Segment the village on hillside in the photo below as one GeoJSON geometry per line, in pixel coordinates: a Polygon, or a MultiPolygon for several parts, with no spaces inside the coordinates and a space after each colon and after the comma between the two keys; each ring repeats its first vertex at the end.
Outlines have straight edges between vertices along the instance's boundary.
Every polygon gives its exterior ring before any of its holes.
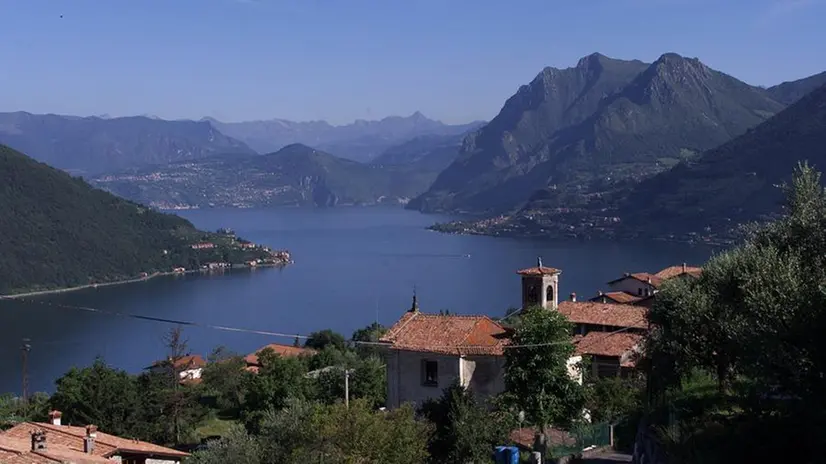
{"type": "MultiPolygon", "coordinates": [[[[698,278],[702,269],[684,264],[669,267],[654,273],[643,272],[627,273],[608,283],[609,290],[581,300],[574,292],[561,302],[558,291],[562,270],[543,265],[540,257],[535,266],[517,271],[521,281],[521,308],[501,319],[483,315],[463,315],[425,312],[420,309],[415,294],[410,308],[402,314],[398,321],[372,340],[351,340],[357,348],[373,349],[382,358],[384,401],[374,406],[383,411],[392,411],[410,405],[419,408],[442,397],[445,391],[453,386],[466,390],[483,402],[506,392],[506,350],[517,348],[512,339],[515,330],[508,320],[524,312],[540,308],[563,315],[571,324],[570,340],[575,349],[566,363],[567,375],[579,385],[605,378],[634,378],[639,357],[648,328],[647,312],[663,283],[672,279],[698,278]]],[[[65,425],[61,421],[63,411],[51,410],[48,422],[27,421],[19,423],[0,434],[0,462],[27,463],[65,462],[92,463],[116,460],[125,463],[176,463],[190,455],[189,451],[169,448],[110,434],[91,423],[65,425]]],[[[265,360],[311,359],[327,356],[327,349],[301,345],[297,337],[293,344],[270,343],[242,357],[234,367],[253,377],[272,367],[265,360]]],[[[159,375],[172,375],[181,388],[193,389],[201,387],[211,364],[201,355],[178,352],[147,367],[147,372],[159,375]]],[[[343,402],[349,403],[352,370],[339,371],[337,366],[328,362],[302,375],[310,379],[326,378],[345,383],[343,402]]],[[[502,444],[526,452],[534,450],[538,429],[519,425],[510,431],[502,444]]],[[[550,435],[570,450],[613,444],[613,432],[587,443],[565,430],[553,429],[550,435]]],[[[197,243],[193,249],[211,249],[210,243],[197,243]]],[[[353,375],[354,393],[358,394],[359,380],[353,375]]],[[[589,422],[591,414],[585,409],[582,416],[589,422]]],[[[229,365],[228,359],[211,361],[229,365]]],[[[253,243],[243,242],[240,246],[255,247],[253,243]]]]}

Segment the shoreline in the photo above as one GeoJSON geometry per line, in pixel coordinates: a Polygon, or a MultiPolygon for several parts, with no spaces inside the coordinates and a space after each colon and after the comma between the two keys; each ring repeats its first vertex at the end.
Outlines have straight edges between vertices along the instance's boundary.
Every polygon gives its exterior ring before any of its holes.
{"type": "MultiPolygon", "coordinates": [[[[94,284],[90,284],[78,286],[28,292],[4,295],[0,295],[0,300],[11,300],[35,296],[39,296],[71,292],[87,289],[106,287],[130,284],[148,281],[157,277],[170,276],[188,274],[206,274],[212,270],[206,269],[195,269],[181,272],[170,271],[162,272],[156,272],[143,277],[94,284]]],[[[214,272],[222,272],[231,271],[234,269],[254,269],[260,267],[284,267],[292,262],[282,262],[284,263],[263,264],[259,264],[255,266],[251,266],[244,264],[237,264],[230,268],[226,268],[219,271],[211,271],[214,272]]]]}

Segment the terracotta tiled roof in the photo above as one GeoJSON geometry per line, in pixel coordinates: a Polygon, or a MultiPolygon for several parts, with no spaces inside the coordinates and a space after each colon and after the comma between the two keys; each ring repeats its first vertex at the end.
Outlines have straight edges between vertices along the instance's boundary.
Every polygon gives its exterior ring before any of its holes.
{"type": "Polygon", "coordinates": [[[642,299],[642,298],[628,293],[619,291],[613,292],[606,292],[591,299],[590,301],[595,302],[601,302],[604,297],[607,303],[632,304],[642,299]]]}
{"type": "MultiPolygon", "coordinates": [[[[522,428],[511,431],[509,435],[510,441],[521,448],[529,450],[533,448],[534,443],[537,430],[536,428],[522,428]]],[[[547,431],[549,442],[555,446],[558,445],[574,445],[576,441],[569,433],[558,429],[548,428],[547,431]]]]}
{"type": "Polygon", "coordinates": [[[379,341],[390,344],[392,349],[456,355],[490,355],[499,356],[503,355],[503,348],[508,342],[505,329],[487,316],[469,315],[449,315],[427,314],[416,311],[409,311],[402,316],[379,341]]]}
{"type": "MultiPolygon", "coordinates": [[[[39,429],[45,431],[47,435],[47,446],[54,444],[60,447],[64,447],[71,451],[83,453],[83,440],[86,435],[85,427],[63,425],[59,426],[47,423],[41,423],[23,422],[4,432],[0,436],[30,440],[31,432],[39,429]]],[[[184,452],[146,442],[122,438],[98,431],[96,435],[94,450],[92,454],[96,456],[110,457],[124,453],[139,454],[149,456],[163,456],[179,458],[189,456],[189,454],[184,452]]]]}
{"type": "Polygon", "coordinates": [[[264,350],[268,348],[272,350],[278,355],[284,357],[292,357],[304,355],[310,355],[315,354],[315,350],[309,349],[310,348],[296,347],[291,345],[277,344],[270,344],[261,348],[254,353],[247,355],[244,359],[248,366],[258,366],[259,364],[258,355],[264,350]]]}
{"type": "Polygon", "coordinates": [[[590,332],[583,336],[575,336],[574,343],[577,355],[594,355],[603,356],[622,357],[639,345],[643,338],[641,335],[621,332],[622,333],[600,332],[590,332]]]}
{"type": "Polygon", "coordinates": [[[671,266],[664,269],[654,274],[658,277],[665,280],[685,274],[694,277],[699,277],[702,272],[702,268],[690,266],[682,265],[676,266],[671,266]]]}
{"type": "Polygon", "coordinates": [[[658,288],[662,283],[664,279],[656,275],[644,272],[638,273],[633,273],[626,275],[622,277],[609,282],[611,284],[622,281],[622,280],[631,278],[644,283],[648,283],[655,288],[658,288]]]}
{"type": "MultiPolygon", "coordinates": [[[[191,369],[203,368],[206,364],[206,362],[202,356],[198,355],[190,355],[188,356],[183,356],[173,363],[175,368],[186,370],[191,369]]],[[[158,367],[163,366],[166,361],[156,361],[151,367],[158,367]]]]}
{"type": "Polygon", "coordinates": [[[562,272],[558,269],[542,266],[538,266],[536,267],[528,268],[517,271],[517,274],[524,275],[534,276],[549,275],[554,275],[562,272]]]}
{"type": "Polygon", "coordinates": [[[647,308],[639,306],[621,304],[594,302],[577,302],[565,301],[559,303],[558,310],[572,322],[578,324],[606,325],[607,326],[636,328],[643,329],[647,328],[647,308]]]}

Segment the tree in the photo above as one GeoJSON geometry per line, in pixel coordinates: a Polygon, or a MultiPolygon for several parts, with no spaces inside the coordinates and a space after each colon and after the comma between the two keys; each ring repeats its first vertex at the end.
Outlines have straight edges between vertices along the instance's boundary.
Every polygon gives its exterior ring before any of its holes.
{"type": "Polygon", "coordinates": [[[428,401],[422,405],[420,412],[432,425],[428,448],[431,460],[435,463],[448,463],[463,464],[469,462],[479,464],[491,461],[495,446],[506,443],[512,424],[506,420],[506,415],[489,411],[477,401],[471,392],[458,385],[454,385],[444,390],[443,396],[438,399],[428,401]]]}
{"type": "Polygon", "coordinates": [[[384,405],[386,398],[386,370],[384,364],[378,359],[374,357],[363,359],[356,358],[355,362],[337,366],[330,366],[332,368],[319,373],[316,383],[316,398],[327,405],[343,401],[345,393],[344,380],[345,382],[344,369],[346,368],[351,370],[349,382],[349,389],[350,399],[365,399],[376,408],[384,405]]]}
{"type": "Polygon", "coordinates": [[[317,350],[321,350],[328,346],[332,346],[341,351],[346,350],[346,341],[344,336],[329,329],[324,329],[324,330],[313,332],[305,342],[305,347],[317,350]]]}
{"type": "Polygon", "coordinates": [[[102,359],[98,357],[90,367],[79,369],[74,367],[56,381],[56,390],[50,401],[52,408],[63,411],[63,420],[68,424],[84,426],[88,424],[95,424],[108,433],[126,436],[134,436],[133,432],[137,423],[137,414],[139,410],[138,391],[134,378],[124,371],[109,367],[102,359]]]}
{"type": "Polygon", "coordinates": [[[27,402],[22,401],[22,398],[11,394],[0,394],[0,431],[13,426],[19,422],[30,421],[42,422],[46,420],[48,416],[49,406],[49,397],[46,393],[38,392],[29,397],[27,402]]]}
{"type": "Polygon", "coordinates": [[[261,422],[268,410],[279,410],[285,407],[289,398],[306,399],[311,395],[310,381],[307,377],[307,367],[301,359],[293,357],[281,357],[268,348],[257,354],[261,367],[256,375],[246,376],[244,382],[245,400],[242,406],[242,415],[249,430],[255,432],[260,430],[261,422]]]}
{"type": "Polygon", "coordinates": [[[506,349],[505,375],[506,397],[509,403],[525,413],[525,417],[528,422],[538,427],[543,441],[546,434],[546,428],[551,425],[567,427],[582,416],[584,401],[583,389],[568,373],[567,363],[574,353],[574,349],[571,339],[572,324],[557,311],[550,311],[537,307],[523,311],[521,322],[511,339],[512,348],[506,349]]]}
{"type": "Polygon", "coordinates": [[[640,397],[642,386],[640,379],[629,379],[617,377],[606,377],[596,380],[588,389],[586,406],[589,411],[594,422],[605,422],[614,424],[640,408],[640,397]]]}
{"type": "Polygon", "coordinates": [[[191,461],[197,464],[260,464],[264,462],[261,442],[257,437],[250,435],[243,427],[237,426],[233,426],[226,435],[216,440],[208,442],[205,449],[197,451],[192,455],[191,461]]]}
{"type": "Polygon", "coordinates": [[[202,386],[209,394],[214,395],[218,409],[237,415],[240,410],[244,397],[243,385],[245,376],[250,375],[244,370],[245,364],[244,359],[240,356],[227,351],[223,347],[219,347],[214,350],[202,372],[202,386]]]}
{"type": "Polygon", "coordinates": [[[352,336],[352,340],[356,342],[369,342],[360,344],[356,343],[356,350],[360,356],[364,358],[369,356],[382,357],[382,348],[376,345],[372,345],[372,343],[377,343],[382,336],[386,333],[388,329],[377,322],[375,322],[361,329],[356,330],[352,336]]]}

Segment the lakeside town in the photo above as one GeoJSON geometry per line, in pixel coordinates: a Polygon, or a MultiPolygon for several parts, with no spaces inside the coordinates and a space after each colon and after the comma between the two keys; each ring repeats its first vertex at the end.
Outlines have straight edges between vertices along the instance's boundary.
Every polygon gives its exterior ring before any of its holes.
{"type": "MultiPolygon", "coordinates": [[[[410,308],[400,311],[400,319],[388,329],[373,323],[346,342],[343,336],[324,330],[307,336],[297,335],[292,344],[270,343],[246,355],[203,356],[187,352],[178,329],[173,330],[169,358],[151,363],[145,373],[163,378],[171,376],[180,387],[203,396],[205,390],[220,389],[227,376],[284,376],[287,362],[302,366],[299,383],[305,381],[347,385],[324,393],[326,402],[348,402],[368,398],[374,409],[385,413],[409,406],[419,409],[440,397],[453,386],[473,393],[481,405],[507,392],[505,351],[514,347],[519,315],[535,310],[561,316],[569,323],[568,338],[573,349],[564,365],[567,379],[580,387],[606,378],[634,382],[640,377],[635,371],[647,329],[646,314],[663,283],[673,279],[697,279],[703,270],[683,263],[653,273],[643,272],[627,273],[607,283],[607,291],[597,291],[590,297],[579,300],[574,292],[561,302],[558,289],[562,271],[543,264],[540,257],[535,266],[516,271],[521,281],[521,308],[500,319],[481,315],[457,315],[422,311],[414,294],[410,308]],[[366,386],[365,372],[373,362],[373,385],[366,386]],[[359,353],[348,360],[346,352],[359,353]]],[[[212,441],[225,439],[224,435],[201,435],[201,442],[169,448],[146,442],[132,441],[107,433],[96,424],[75,422],[82,417],[70,410],[50,409],[45,423],[34,420],[14,424],[0,435],[0,458],[31,461],[72,458],[70,462],[97,462],[116,458],[177,464],[212,441]],[[31,435],[31,447],[23,439],[31,435]]],[[[558,453],[604,452],[614,445],[613,424],[591,421],[592,415],[601,419],[600,412],[583,409],[584,423],[601,433],[587,437],[578,431],[556,428],[549,434],[559,441],[550,446],[558,453]]],[[[499,443],[515,453],[532,453],[539,430],[535,427],[509,427],[499,443]]],[[[200,242],[192,245],[192,249],[211,250],[215,244],[200,242]]],[[[250,242],[239,242],[242,248],[258,247],[250,242]]],[[[289,253],[277,252],[280,259],[289,261],[289,253]]],[[[58,380],[58,399],[62,383],[58,380]]]]}

